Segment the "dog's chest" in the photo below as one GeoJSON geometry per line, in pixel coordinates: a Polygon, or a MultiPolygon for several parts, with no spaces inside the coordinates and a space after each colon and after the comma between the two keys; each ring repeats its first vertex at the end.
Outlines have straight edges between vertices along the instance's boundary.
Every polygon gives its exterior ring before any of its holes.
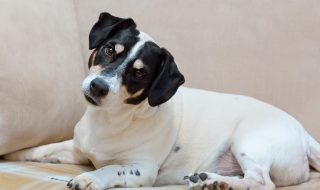
{"type": "Polygon", "coordinates": [[[112,162],[118,162],[117,164],[121,164],[119,162],[124,162],[132,157],[137,156],[134,154],[139,154],[139,147],[142,147],[142,143],[151,143],[149,138],[153,135],[148,131],[144,130],[143,126],[135,130],[128,129],[121,132],[121,134],[110,135],[110,132],[104,128],[100,127],[94,130],[87,130],[86,127],[79,127],[79,134],[82,134],[77,136],[80,140],[78,141],[80,150],[87,155],[90,160],[96,165],[101,165],[112,164],[112,162]],[[143,136],[138,134],[145,134],[143,136]]]}
{"type": "Polygon", "coordinates": [[[139,160],[153,160],[159,164],[163,162],[171,148],[176,137],[177,131],[175,125],[175,117],[170,117],[174,114],[167,114],[171,112],[169,109],[160,110],[155,115],[155,117],[140,119],[133,118],[133,120],[129,122],[129,126],[120,131],[114,132],[113,128],[121,128],[121,126],[107,126],[113,123],[100,122],[97,118],[88,117],[84,116],[82,120],[76,125],[74,140],[77,147],[79,149],[92,161],[95,167],[99,167],[112,164],[130,164],[130,162],[135,162],[139,160]]]}

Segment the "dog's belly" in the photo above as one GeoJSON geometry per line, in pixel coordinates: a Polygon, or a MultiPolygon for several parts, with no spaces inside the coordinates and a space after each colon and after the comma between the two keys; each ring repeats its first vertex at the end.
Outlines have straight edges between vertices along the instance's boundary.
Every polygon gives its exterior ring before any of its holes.
{"type": "Polygon", "coordinates": [[[223,146],[221,147],[217,147],[217,149],[222,149],[218,151],[212,149],[210,153],[206,152],[202,154],[193,154],[190,152],[193,155],[187,155],[187,153],[183,153],[179,154],[173,151],[170,156],[170,157],[160,170],[155,184],[156,186],[169,185],[181,184],[185,184],[184,177],[185,176],[195,172],[206,172],[215,173],[224,176],[243,176],[242,170],[239,164],[233,154],[231,153],[230,148],[224,149],[227,147],[223,146]]]}
{"type": "Polygon", "coordinates": [[[230,149],[230,145],[221,145],[216,147],[216,150],[211,148],[210,152],[205,152],[201,153],[195,150],[193,155],[192,151],[188,152],[182,152],[178,153],[176,148],[173,149],[167,161],[160,170],[155,184],[156,186],[167,185],[181,184],[185,184],[185,181],[182,179],[187,175],[196,172],[209,172],[219,174],[225,176],[244,176],[240,166],[230,149]]]}
{"type": "Polygon", "coordinates": [[[230,149],[230,148],[224,152],[215,160],[204,169],[203,171],[207,171],[213,173],[219,174],[223,176],[243,176],[243,173],[241,168],[238,162],[235,157],[232,153],[230,149]]]}

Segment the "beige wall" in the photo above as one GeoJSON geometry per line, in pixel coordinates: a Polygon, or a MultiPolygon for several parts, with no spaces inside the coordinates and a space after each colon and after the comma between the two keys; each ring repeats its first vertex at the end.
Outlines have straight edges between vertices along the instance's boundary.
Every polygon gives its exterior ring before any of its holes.
{"type": "Polygon", "coordinates": [[[286,0],[282,1],[272,0],[217,1],[209,0],[139,0],[134,1],[120,0],[97,0],[91,1],[75,0],[84,54],[87,60],[89,54],[88,45],[88,34],[91,27],[97,19],[100,12],[107,11],[120,17],[132,17],[137,23],[139,28],[152,36],[158,43],[171,51],[186,77],[186,86],[233,93],[249,95],[268,102],[277,106],[288,112],[300,120],[312,134],[320,140],[320,10],[320,0],[286,0]]]}

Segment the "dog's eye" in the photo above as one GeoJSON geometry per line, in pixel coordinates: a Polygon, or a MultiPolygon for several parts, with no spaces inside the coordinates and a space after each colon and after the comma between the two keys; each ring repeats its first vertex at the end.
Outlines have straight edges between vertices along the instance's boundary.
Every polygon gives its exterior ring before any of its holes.
{"type": "Polygon", "coordinates": [[[106,46],[108,47],[105,47],[104,51],[105,53],[108,57],[112,57],[115,52],[114,47],[110,46],[106,46]]]}
{"type": "Polygon", "coordinates": [[[135,71],[135,76],[139,79],[143,79],[144,78],[146,74],[144,70],[142,69],[138,69],[136,70],[135,71]]]}

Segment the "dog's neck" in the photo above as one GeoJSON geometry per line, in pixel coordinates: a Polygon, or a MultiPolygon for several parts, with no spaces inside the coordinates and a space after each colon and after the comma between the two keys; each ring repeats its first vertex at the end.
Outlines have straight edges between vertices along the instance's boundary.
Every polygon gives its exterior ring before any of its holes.
{"type": "Polygon", "coordinates": [[[131,124],[134,120],[141,119],[146,119],[154,116],[158,109],[158,107],[151,107],[146,100],[137,105],[122,104],[118,106],[115,106],[111,109],[98,109],[93,106],[88,106],[87,111],[91,118],[93,123],[92,127],[102,128],[101,127],[106,129],[112,135],[120,133],[127,128],[131,126],[131,124]]]}

